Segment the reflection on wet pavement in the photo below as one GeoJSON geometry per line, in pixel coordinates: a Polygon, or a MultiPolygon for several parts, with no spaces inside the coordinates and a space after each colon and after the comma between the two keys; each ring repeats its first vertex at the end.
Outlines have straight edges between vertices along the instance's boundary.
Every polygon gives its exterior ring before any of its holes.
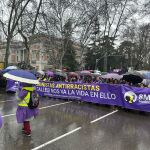
{"type": "MultiPolygon", "coordinates": [[[[150,145],[149,141],[150,137],[150,130],[149,128],[150,124],[149,119],[150,119],[149,115],[145,116],[137,113],[127,112],[120,110],[116,113],[94,123],[90,125],[90,121],[92,121],[113,111],[108,107],[106,107],[89,103],[84,103],[72,102],[70,103],[40,110],[40,115],[31,123],[32,129],[32,137],[26,137],[22,134],[21,129],[21,125],[17,124],[15,116],[5,117],[4,120],[4,124],[0,132],[0,150],[29,150],[47,142],[79,127],[82,127],[82,129],[77,131],[72,134],[65,137],[47,146],[43,147],[44,150],[149,150],[150,145]]],[[[1,114],[8,114],[15,113],[17,102],[14,94],[7,94],[3,92],[0,92],[0,101],[9,100],[15,100],[3,103],[0,103],[0,110],[1,114]]],[[[41,99],[40,107],[48,106],[61,103],[67,102],[68,101],[56,99],[50,99],[46,97],[41,99]]]]}
{"type": "Polygon", "coordinates": [[[145,116],[141,116],[134,114],[127,114],[124,112],[120,112],[116,114],[102,120],[101,121],[89,126],[84,127],[80,132],[78,132],[56,142],[44,148],[46,150],[50,149],[55,150],[84,150],[114,150],[149,150],[150,144],[149,145],[150,134],[149,125],[150,125],[149,121],[149,117],[145,116]]]}

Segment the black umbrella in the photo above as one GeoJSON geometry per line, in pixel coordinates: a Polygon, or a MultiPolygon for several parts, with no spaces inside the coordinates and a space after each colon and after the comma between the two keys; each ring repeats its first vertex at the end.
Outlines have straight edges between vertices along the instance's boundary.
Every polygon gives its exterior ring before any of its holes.
{"type": "Polygon", "coordinates": [[[143,77],[140,73],[136,72],[126,72],[128,73],[124,74],[122,80],[126,80],[124,81],[130,82],[134,84],[141,83],[143,81],[143,77]]]}

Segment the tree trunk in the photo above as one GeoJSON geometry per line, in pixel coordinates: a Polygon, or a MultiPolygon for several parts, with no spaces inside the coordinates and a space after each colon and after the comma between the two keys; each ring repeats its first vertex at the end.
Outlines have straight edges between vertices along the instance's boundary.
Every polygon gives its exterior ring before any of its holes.
{"type": "Polygon", "coordinates": [[[19,33],[22,37],[24,41],[25,49],[26,47],[25,54],[25,60],[26,66],[30,66],[30,51],[28,38],[23,34],[22,30],[18,30],[19,33]]]}
{"type": "Polygon", "coordinates": [[[30,64],[30,49],[28,43],[28,41],[26,37],[24,37],[24,42],[26,50],[25,53],[25,62],[28,67],[30,64]]]}
{"type": "MultiPolygon", "coordinates": [[[[78,70],[82,68],[83,66],[83,61],[84,63],[83,56],[85,49],[84,45],[81,44],[83,43],[80,43],[81,47],[81,52],[79,65],[78,70]]],[[[85,67],[85,66],[84,65],[84,67],[85,67]]]]}
{"type": "Polygon", "coordinates": [[[11,38],[9,37],[7,37],[6,50],[4,62],[5,69],[8,65],[8,61],[10,52],[9,53],[10,47],[11,38]]]}
{"type": "Polygon", "coordinates": [[[28,46],[26,46],[25,57],[25,62],[28,67],[30,64],[30,51],[28,46]]]}
{"type": "Polygon", "coordinates": [[[61,71],[62,68],[63,63],[62,65],[63,62],[63,59],[64,55],[62,54],[60,58],[59,68],[61,71]]]}

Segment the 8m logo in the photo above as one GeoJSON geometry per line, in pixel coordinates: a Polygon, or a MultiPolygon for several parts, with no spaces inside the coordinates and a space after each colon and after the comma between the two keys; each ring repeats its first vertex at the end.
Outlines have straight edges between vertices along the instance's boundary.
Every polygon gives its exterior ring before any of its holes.
{"type": "Polygon", "coordinates": [[[127,102],[131,104],[135,102],[136,102],[137,98],[137,96],[134,92],[130,91],[129,91],[124,94],[124,98],[127,102]]]}
{"type": "Polygon", "coordinates": [[[150,103],[150,95],[148,94],[149,95],[145,94],[139,94],[139,98],[138,96],[139,100],[139,102],[144,103],[150,103]]]}

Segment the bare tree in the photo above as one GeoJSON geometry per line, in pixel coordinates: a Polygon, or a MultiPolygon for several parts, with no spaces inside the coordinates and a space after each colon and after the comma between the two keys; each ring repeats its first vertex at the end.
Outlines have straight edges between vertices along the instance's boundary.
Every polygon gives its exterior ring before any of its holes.
{"type": "Polygon", "coordinates": [[[137,33],[137,41],[138,39],[137,44],[138,46],[136,51],[137,57],[137,61],[135,65],[135,67],[136,69],[141,68],[145,66],[146,66],[147,63],[149,63],[150,55],[150,43],[149,45],[150,39],[150,24],[144,24],[140,26],[137,33]]]}
{"type": "Polygon", "coordinates": [[[150,14],[150,1],[149,0],[145,0],[143,3],[143,5],[141,13],[147,16],[149,16],[150,14]]]}
{"type": "Polygon", "coordinates": [[[37,23],[40,12],[40,9],[42,5],[42,1],[44,0],[40,0],[38,4],[36,1],[32,1],[32,8],[34,9],[28,8],[30,9],[26,8],[24,12],[24,13],[21,18],[19,23],[18,24],[18,31],[21,36],[22,37],[26,48],[26,52],[25,61],[27,64],[28,66],[30,63],[30,42],[29,38],[33,36],[34,34],[38,32],[38,23],[37,23]]]}
{"type": "MultiPolygon", "coordinates": [[[[102,1],[89,1],[83,0],[78,3],[79,7],[78,9],[79,15],[82,12],[84,12],[84,17],[83,15],[79,28],[78,26],[78,30],[76,32],[78,33],[78,37],[77,41],[79,41],[80,45],[80,49],[81,53],[80,57],[80,61],[79,63],[81,67],[84,61],[84,55],[86,52],[90,42],[94,31],[94,37],[96,42],[97,34],[101,33],[99,31],[99,24],[96,24],[96,22],[100,13],[103,9],[102,10],[103,6],[102,1]],[[98,25],[98,28],[95,27],[98,25]]],[[[98,36],[99,38],[99,35],[98,36]]]]}
{"type": "MultiPolygon", "coordinates": [[[[113,1],[105,0],[104,2],[105,8],[103,12],[102,17],[104,21],[103,22],[104,29],[101,32],[103,33],[103,37],[107,37],[106,36],[109,38],[109,36],[112,40],[113,43],[116,40],[120,33],[119,32],[122,26],[126,25],[126,21],[131,18],[134,13],[135,15],[135,9],[134,11],[133,7],[135,3],[136,2],[129,0],[117,0],[113,1]]],[[[102,39],[105,40],[104,38],[102,39]]]]}
{"type": "MultiPolygon", "coordinates": [[[[84,8],[88,9],[87,17],[90,23],[91,24],[86,23],[85,26],[88,30],[88,26],[90,25],[90,30],[87,31],[89,32],[85,32],[86,34],[88,33],[88,38],[89,38],[88,42],[91,43],[89,42],[93,41],[92,48],[94,49],[94,53],[96,54],[98,58],[100,57],[104,57],[107,59],[107,55],[109,54],[113,54],[113,53],[109,47],[110,43],[113,46],[115,40],[117,40],[121,26],[124,26],[127,20],[131,18],[135,11],[134,7],[135,1],[123,0],[113,0],[115,1],[109,0],[95,0],[91,1],[88,1],[89,4],[86,5],[89,6],[84,8]]],[[[107,66],[107,61],[106,59],[105,62],[105,69],[107,66]]],[[[80,36],[82,37],[81,39],[87,36],[80,36]]]]}
{"type": "Polygon", "coordinates": [[[16,32],[16,28],[19,22],[19,20],[20,20],[25,9],[29,4],[29,2],[32,0],[9,0],[8,3],[7,2],[4,2],[5,4],[7,3],[7,7],[6,10],[8,7],[8,15],[6,16],[7,20],[6,21],[2,20],[0,20],[0,22],[2,25],[4,34],[5,34],[7,42],[6,45],[5,63],[5,67],[8,66],[9,51],[10,44],[13,37],[17,34],[16,32]]]}
{"type": "MultiPolygon", "coordinates": [[[[137,69],[141,69],[148,65],[150,62],[149,63],[150,55],[150,43],[149,45],[150,39],[150,24],[148,24],[136,25],[136,21],[135,23],[134,20],[130,26],[127,26],[127,28],[124,32],[124,34],[123,38],[131,43],[129,50],[129,52],[125,51],[122,51],[122,53],[130,53],[127,55],[130,55],[130,59],[132,58],[134,68],[137,69]]],[[[129,45],[125,45],[123,46],[127,46],[129,45]]]]}
{"type": "MultiPolygon", "coordinates": [[[[84,12],[81,13],[80,16],[78,15],[77,10],[77,1],[71,0],[67,1],[69,0],[49,0],[51,1],[46,1],[45,4],[43,12],[43,21],[41,18],[41,25],[43,29],[46,29],[47,33],[50,37],[52,36],[58,39],[59,39],[59,49],[57,46],[58,51],[56,55],[56,49],[55,45],[53,48],[51,45],[51,54],[55,54],[55,56],[53,56],[57,58],[57,61],[54,63],[58,64],[58,68],[62,68],[62,62],[64,55],[66,51],[67,43],[69,42],[64,42],[64,39],[66,39],[64,29],[65,29],[65,25],[70,19],[72,23],[72,30],[70,30],[69,37],[72,37],[72,41],[73,39],[73,35],[75,31],[76,28],[80,25],[84,12]]],[[[50,42],[54,44],[56,42],[50,42]]]]}

